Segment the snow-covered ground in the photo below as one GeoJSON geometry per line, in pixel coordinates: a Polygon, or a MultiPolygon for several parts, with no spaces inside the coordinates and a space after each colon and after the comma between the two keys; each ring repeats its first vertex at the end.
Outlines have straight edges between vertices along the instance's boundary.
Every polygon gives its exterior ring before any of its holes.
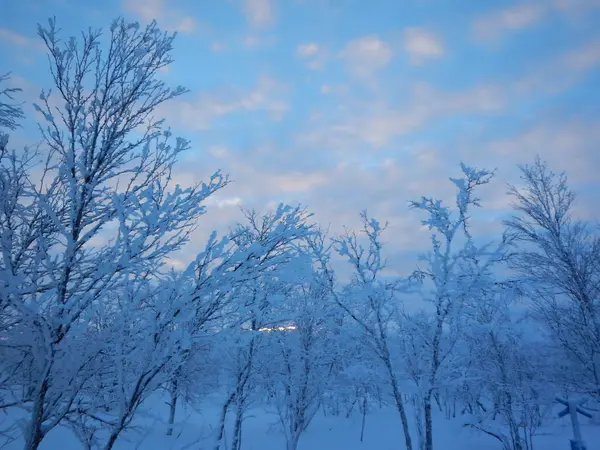
{"type": "MultiPolygon", "coordinates": [[[[343,413],[338,417],[318,414],[300,441],[299,450],[399,450],[405,447],[398,417],[393,409],[374,407],[366,418],[363,442],[360,442],[362,415],[357,411],[347,419],[343,413]]],[[[219,414],[219,406],[204,405],[201,412],[181,407],[174,436],[166,436],[164,419],[167,415],[166,406],[158,404],[155,408],[147,414],[138,428],[128,431],[117,443],[114,450],[199,450],[212,449],[214,444],[212,431],[219,414]]],[[[438,414],[434,423],[434,449],[439,450],[502,450],[501,444],[493,438],[473,429],[463,427],[466,417],[447,420],[438,414]]],[[[262,408],[254,408],[248,412],[243,430],[242,450],[285,450],[285,441],[275,415],[262,408]]],[[[535,450],[566,450],[570,448],[571,429],[569,418],[553,419],[540,431],[534,440],[535,450]]],[[[56,429],[49,434],[41,446],[41,450],[76,450],[82,448],[73,434],[67,429],[56,429]]],[[[586,419],[582,421],[582,431],[588,450],[600,449],[600,426],[592,424],[586,419]]],[[[23,442],[13,442],[7,449],[22,450],[23,442]]],[[[229,445],[229,436],[225,436],[229,445]]]]}

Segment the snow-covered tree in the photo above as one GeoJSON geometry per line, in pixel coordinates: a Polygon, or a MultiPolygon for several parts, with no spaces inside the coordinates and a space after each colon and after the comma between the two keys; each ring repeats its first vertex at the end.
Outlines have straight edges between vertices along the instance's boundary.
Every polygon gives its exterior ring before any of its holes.
{"type": "Polygon", "coordinates": [[[455,211],[443,205],[441,201],[426,197],[411,203],[412,208],[424,211],[428,217],[421,223],[433,231],[431,251],[422,257],[425,266],[413,275],[424,282],[424,300],[432,305],[431,312],[415,315],[406,315],[407,322],[405,332],[412,342],[413,357],[409,363],[411,374],[417,385],[422,414],[418,421],[424,428],[419,427],[421,440],[420,445],[422,450],[433,450],[432,402],[435,394],[439,392],[440,382],[447,384],[449,379],[455,377],[452,354],[462,339],[462,332],[467,325],[468,309],[477,299],[483,289],[495,285],[491,268],[503,258],[501,248],[492,250],[489,244],[478,248],[470,232],[469,216],[471,208],[479,206],[480,199],[474,195],[476,188],[489,182],[494,173],[486,170],[477,170],[461,163],[463,178],[449,178],[457,189],[455,211]]]}
{"type": "Polygon", "coordinates": [[[381,363],[386,375],[386,380],[399,415],[404,434],[406,450],[412,450],[412,440],[399,378],[399,371],[397,367],[397,359],[392,355],[390,342],[397,330],[401,301],[400,296],[409,290],[410,282],[399,277],[385,277],[383,273],[387,262],[382,254],[383,244],[380,238],[386,227],[363,211],[361,215],[364,234],[368,243],[366,249],[356,232],[348,230],[340,237],[333,239],[333,248],[340,256],[344,257],[353,269],[351,282],[339,289],[334,278],[334,272],[330,264],[330,246],[325,245],[324,237],[312,240],[312,248],[319,259],[334,301],[360,328],[364,338],[369,342],[372,350],[381,363]]]}
{"type": "Polygon", "coordinates": [[[470,388],[477,396],[480,407],[472,410],[470,415],[476,422],[468,421],[467,425],[482,431],[500,441],[505,450],[533,450],[533,437],[545,418],[553,399],[553,384],[546,361],[551,360],[541,346],[533,339],[532,324],[513,310],[516,290],[509,286],[499,286],[486,292],[481,296],[473,312],[473,320],[467,332],[467,343],[465,347],[471,360],[467,371],[470,388]]]}
{"type": "Polygon", "coordinates": [[[230,357],[228,370],[231,382],[226,399],[222,407],[219,427],[216,439],[215,450],[219,449],[223,443],[227,414],[233,407],[235,411],[234,427],[232,435],[232,448],[239,450],[241,439],[243,416],[249,404],[251,395],[258,385],[256,360],[264,342],[262,331],[271,327],[276,327],[285,318],[285,307],[282,303],[285,299],[289,289],[309,271],[311,261],[300,249],[300,242],[312,234],[313,225],[308,222],[311,216],[303,208],[280,205],[275,212],[261,215],[252,210],[246,213],[246,223],[241,223],[231,231],[231,239],[242,256],[239,261],[251,264],[254,269],[252,276],[239,283],[235,296],[235,304],[227,324],[229,329],[222,333],[229,335],[228,353],[230,357]]]}
{"type": "MultiPolygon", "coordinates": [[[[19,121],[24,118],[23,110],[20,104],[14,104],[15,99],[14,96],[17,92],[21,92],[21,88],[11,87],[3,87],[3,84],[7,83],[10,78],[10,73],[0,75],[0,129],[15,130],[19,125],[19,121]]],[[[1,138],[0,141],[0,150],[6,145],[1,138]]],[[[2,135],[6,139],[6,134],[2,135]]]]}
{"type": "Polygon", "coordinates": [[[321,406],[322,397],[331,371],[331,365],[337,357],[335,338],[335,324],[332,320],[335,314],[329,301],[329,291],[326,286],[318,280],[320,274],[316,272],[290,291],[286,302],[285,313],[290,325],[269,330],[266,337],[267,343],[262,360],[270,402],[275,406],[285,435],[288,450],[296,450],[300,439],[321,406]]]}
{"type": "MultiPolygon", "coordinates": [[[[228,182],[218,171],[208,182],[185,189],[171,183],[171,170],[179,154],[190,146],[182,138],[171,144],[171,132],[151,116],[157,106],[185,92],[183,88],[171,89],[156,77],[157,71],[172,62],[170,55],[174,36],[161,32],[154,22],[145,27],[119,19],[112,23],[106,48],[101,47],[101,31],[88,30],[80,39],[61,40],[53,18],[46,28],[39,26],[38,31],[47,48],[55,92],[44,91],[36,108],[45,119],[39,165],[27,168],[22,190],[15,189],[5,203],[14,205],[1,223],[2,242],[1,287],[4,355],[1,372],[12,375],[3,398],[11,398],[10,405],[24,409],[30,414],[24,430],[27,450],[36,449],[47,433],[87,401],[83,389],[92,382],[98,357],[107,350],[96,344],[104,330],[98,330],[93,321],[113,306],[111,293],[122,292],[129,298],[159,274],[166,257],[185,243],[197,218],[205,212],[203,201],[228,182]]],[[[112,314],[106,327],[126,327],[112,314]]],[[[130,401],[135,401],[132,393],[125,396],[130,401]]]]}
{"type": "Polygon", "coordinates": [[[538,156],[533,165],[521,166],[523,187],[510,186],[509,193],[513,198],[516,215],[505,223],[516,247],[512,260],[512,266],[526,283],[527,293],[532,300],[537,316],[545,326],[550,338],[568,359],[568,364],[563,373],[572,376],[568,381],[572,390],[593,395],[600,399],[600,233],[597,227],[573,217],[574,192],[569,190],[565,173],[555,174],[538,156]]]}

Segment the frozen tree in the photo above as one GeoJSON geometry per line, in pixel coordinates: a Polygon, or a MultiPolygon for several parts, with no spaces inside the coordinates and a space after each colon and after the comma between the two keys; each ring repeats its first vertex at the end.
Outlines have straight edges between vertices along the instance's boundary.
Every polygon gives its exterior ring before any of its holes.
{"type": "Polygon", "coordinates": [[[551,360],[539,344],[532,339],[532,324],[512,311],[516,292],[512,287],[499,286],[482,294],[473,313],[473,321],[467,332],[467,349],[471,360],[468,371],[471,389],[478,392],[479,401],[485,403],[487,407],[473,409],[471,416],[476,419],[476,423],[468,422],[467,425],[482,431],[500,441],[505,450],[533,450],[533,436],[541,425],[552,401],[552,381],[548,376],[549,372],[543,361],[551,360]]]}
{"type": "MultiPolygon", "coordinates": [[[[13,235],[26,228],[32,216],[26,217],[25,211],[30,212],[23,204],[30,195],[28,175],[34,155],[27,151],[19,153],[8,150],[9,135],[1,129],[15,130],[18,126],[18,121],[24,117],[21,107],[13,103],[14,99],[13,95],[21,89],[1,86],[9,80],[9,74],[0,76],[0,230],[4,232],[0,237],[2,243],[12,249],[14,254],[21,255],[21,258],[11,258],[12,260],[0,262],[0,272],[2,280],[9,279],[10,266],[16,266],[22,258],[26,248],[18,248],[19,242],[14,242],[13,235]]],[[[0,332],[9,330],[13,321],[10,317],[8,292],[3,289],[0,293],[0,327],[0,332]],[[8,312],[8,316],[3,315],[8,312]]],[[[0,389],[2,381],[7,378],[3,376],[0,379],[0,389]]],[[[30,235],[25,240],[31,239],[30,235]]],[[[20,243],[26,246],[26,242],[20,243]]]]}
{"type": "MultiPolygon", "coordinates": [[[[18,126],[18,122],[24,118],[24,115],[20,104],[14,104],[14,94],[21,91],[21,88],[7,87],[3,87],[1,86],[10,79],[10,74],[0,75],[0,129],[5,128],[9,130],[15,130],[18,126]]],[[[6,145],[0,137],[0,150],[6,145]]],[[[0,134],[2,136],[6,139],[6,135],[0,134]]]]}
{"type": "Polygon", "coordinates": [[[411,207],[425,212],[428,217],[421,223],[434,231],[431,238],[432,250],[422,257],[425,267],[416,271],[414,276],[425,282],[424,300],[432,305],[432,313],[407,316],[408,325],[407,332],[413,342],[412,375],[417,384],[423,416],[418,418],[423,425],[421,448],[425,450],[433,450],[432,401],[439,388],[438,384],[444,379],[444,372],[452,369],[452,353],[461,339],[461,330],[465,329],[468,307],[486,286],[492,286],[494,282],[491,272],[492,266],[502,259],[502,249],[491,250],[489,245],[478,248],[470,232],[469,215],[471,208],[479,206],[480,199],[473,194],[476,188],[489,182],[494,173],[486,170],[477,170],[461,163],[463,177],[450,179],[457,189],[455,212],[443,205],[441,201],[426,197],[411,203],[411,207]]]}
{"type": "Polygon", "coordinates": [[[311,216],[303,208],[280,205],[276,211],[261,216],[254,211],[246,212],[246,223],[239,224],[231,233],[231,239],[244,257],[239,260],[250,262],[254,267],[253,276],[241,282],[237,291],[235,303],[230,319],[228,332],[232,337],[229,353],[231,357],[230,373],[232,384],[221,410],[220,423],[216,439],[215,450],[221,448],[223,442],[227,415],[231,408],[235,408],[234,428],[232,435],[232,448],[239,450],[242,429],[243,415],[248,406],[251,394],[256,387],[256,359],[263,342],[262,329],[273,327],[286,318],[281,316],[284,309],[281,303],[291,283],[303,277],[310,267],[310,259],[305,257],[299,246],[301,241],[311,235],[313,226],[308,222],[311,216]]]}
{"type": "MultiPolygon", "coordinates": [[[[35,105],[48,125],[42,129],[43,139],[41,164],[27,171],[29,176],[35,168],[37,177],[25,177],[25,193],[17,190],[9,200],[16,205],[2,223],[2,283],[1,288],[4,350],[2,373],[11,374],[10,388],[4,397],[13,399],[8,406],[22,407],[30,414],[24,430],[26,450],[36,449],[46,434],[87,401],[82,389],[94,379],[96,363],[104,350],[98,344],[97,335],[105,330],[93,324],[111,305],[109,293],[124,292],[129,297],[160,273],[165,257],[185,243],[197,218],[204,213],[203,201],[228,181],[217,171],[208,183],[185,189],[171,182],[171,170],[179,154],[190,146],[181,138],[170,144],[171,133],[151,117],[155,107],[185,92],[184,88],[170,89],[156,77],[157,71],[170,63],[173,37],[158,30],[154,22],[145,27],[119,19],[111,24],[107,49],[101,50],[101,31],[87,30],[80,39],[60,40],[55,20],[51,19],[47,28],[39,26],[38,31],[47,48],[56,94],[44,91],[40,96],[41,105],[35,105]]],[[[118,318],[113,315],[106,326],[119,329],[118,318]]],[[[123,397],[135,402],[137,393],[129,393],[123,397]]]]}
{"type": "Polygon", "coordinates": [[[301,283],[288,294],[285,311],[292,325],[279,329],[275,329],[267,333],[267,345],[263,356],[265,376],[271,401],[275,406],[285,435],[288,450],[296,450],[300,439],[321,406],[322,394],[326,386],[331,364],[336,357],[333,331],[336,330],[332,323],[331,305],[328,301],[329,292],[325,285],[318,281],[319,274],[315,273],[312,277],[301,283]]]}
{"type": "Polygon", "coordinates": [[[333,239],[333,247],[338,254],[346,259],[353,269],[352,278],[349,284],[339,290],[335,284],[334,272],[330,265],[329,247],[325,243],[323,235],[312,240],[313,251],[318,256],[335,302],[358,326],[382,365],[386,375],[386,380],[391,390],[395,405],[399,414],[404,434],[406,450],[412,450],[412,441],[397,368],[390,346],[391,335],[396,331],[399,314],[400,296],[409,290],[409,281],[399,278],[385,278],[382,272],[387,265],[382,253],[381,236],[385,229],[377,220],[368,217],[365,210],[361,215],[364,234],[368,243],[366,249],[355,232],[347,229],[343,236],[333,239]]]}
{"type": "Polygon", "coordinates": [[[566,175],[553,173],[538,157],[532,165],[521,166],[522,188],[510,186],[509,193],[513,198],[516,215],[505,223],[516,246],[512,261],[513,267],[527,283],[527,293],[533,301],[537,315],[545,326],[551,338],[567,355],[570,367],[566,367],[564,372],[573,375],[568,381],[574,390],[600,397],[600,235],[597,228],[573,217],[574,192],[568,188],[566,175]]]}

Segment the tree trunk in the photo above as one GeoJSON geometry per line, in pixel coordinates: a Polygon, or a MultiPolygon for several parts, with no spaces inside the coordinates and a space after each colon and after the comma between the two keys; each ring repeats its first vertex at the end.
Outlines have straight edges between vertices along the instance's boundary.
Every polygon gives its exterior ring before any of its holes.
{"type": "Polygon", "coordinates": [[[363,413],[362,417],[361,430],[360,440],[361,444],[363,442],[365,426],[366,421],[367,407],[367,397],[365,396],[363,400],[363,409],[362,413],[363,413]]]}
{"type": "Polygon", "coordinates": [[[456,418],[456,395],[453,396],[452,417],[455,418],[456,418]]]}
{"type": "Polygon", "coordinates": [[[442,406],[439,393],[436,393],[434,396],[434,398],[438,407],[438,408],[441,413],[444,412],[444,408],[442,406]]]}
{"type": "Polygon", "coordinates": [[[431,404],[432,396],[432,392],[430,389],[424,400],[423,409],[424,407],[425,431],[425,435],[424,450],[433,450],[432,422],[432,409],[431,404]]]}
{"type": "Polygon", "coordinates": [[[405,439],[406,450],[413,450],[412,443],[408,421],[401,393],[398,386],[397,380],[392,367],[389,357],[384,360],[384,362],[387,368],[391,383],[392,391],[396,405],[398,411],[400,416],[405,439]]]}
{"type": "Polygon", "coordinates": [[[177,401],[178,399],[177,387],[177,383],[178,382],[174,381],[171,393],[171,398],[169,406],[170,407],[168,424],[167,435],[170,436],[173,434],[173,430],[176,412],[177,401]]]}
{"type": "Polygon", "coordinates": [[[241,445],[241,436],[243,413],[243,399],[240,399],[236,409],[236,417],[234,427],[233,437],[232,442],[232,447],[231,445],[232,450],[239,450],[241,445]]]}
{"type": "Polygon", "coordinates": [[[113,447],[119,435],[122,430],[122,427],[119,427],[113,431],[110,436],[104,448],[104,450],[112,450],[113,447]]]}
{"type": "Polygon", "coordinates": [[[220,420],[219,431],[216,441],[215,445],[214,450],[220,450],[220,444],[223,439],[225,427],[226,418],[229,407],[235,398],[235,393],[232,393],[228,398],[226,402],[222,408],[220,420]]]}
{"type": "Polygon", "coordinates": [[[300,436],[300,433],[292,433],[286,443],[286,450],[297,450],[298,445],[300,436]]]}
{"type": "Polygon", "coordinates": [[[34,405],[31,416],[26,443],[24,449],[27,450],[37,450],[41,442],[44,437],[44,433],[42,429],[43,418],[45,397],[48,389],[48,382],[46,377],[42,383],[38,392],[36,395],[34,405]]]}

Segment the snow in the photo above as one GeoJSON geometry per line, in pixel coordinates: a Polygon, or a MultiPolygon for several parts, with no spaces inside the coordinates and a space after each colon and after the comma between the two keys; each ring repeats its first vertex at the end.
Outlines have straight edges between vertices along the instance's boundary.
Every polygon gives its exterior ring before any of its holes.
{"type": "MultiPolygon", "coordinates": [[[[346,419],[344,411],[338,416],[325,416],[319,412],[301,439],[298,450],[397,450],[403,448],[403,437],[396,411],[392,408],[373,406],[373,410],[366,416],[364,440],[360,442],[362,416],[357,410],[346,419]]],[[[197,450],[212,449],[214,444],[213,431],[216,427],[219,411],[219,399],[215,398],[206,402],[196,411],[188,407],[182,407],[177,415],[175,433],[170,437],[165,434],[166,425],[159,418],[166,417],[168,412],[163,400],[155,400],[155,404],[146,415],[155,417],[146,417],[137,421],[139,428],[127,431],[115,445],[114,450],[180,450],[193,449],[197,450]]],[[[468,427],[464,427],[465,417],[447,420],[438,412],[434,416],[434,446],[444,450],[502,450],[500,443],[494,439],[468,427]]],[[[280,450],[285,448],[285,438],[280,430],[276,414],[263,407],[254,407],[247,411],[242,437],[242,449],[247,450],[280,450]]],[[[544,450],[568,450],[571,437],[570,420],[557,418],[540,430],[534,441],[536,448],[544,450]]],[[[57,428],[50,433],[40,446],[40,450],[80,450],[82,446],[69,429],[57,428]]],[[[587,420],[582,422],[582,433],[589,450],[595,450],[594,443],[600,442],[600,426],[591,424],[587,420]]],[[[23,441],[16,441],[6,446],[6,450],[22,450],[23,441]]],[[[226,434],[226,442],[230,445],[230,438],[226,434]]]]}

